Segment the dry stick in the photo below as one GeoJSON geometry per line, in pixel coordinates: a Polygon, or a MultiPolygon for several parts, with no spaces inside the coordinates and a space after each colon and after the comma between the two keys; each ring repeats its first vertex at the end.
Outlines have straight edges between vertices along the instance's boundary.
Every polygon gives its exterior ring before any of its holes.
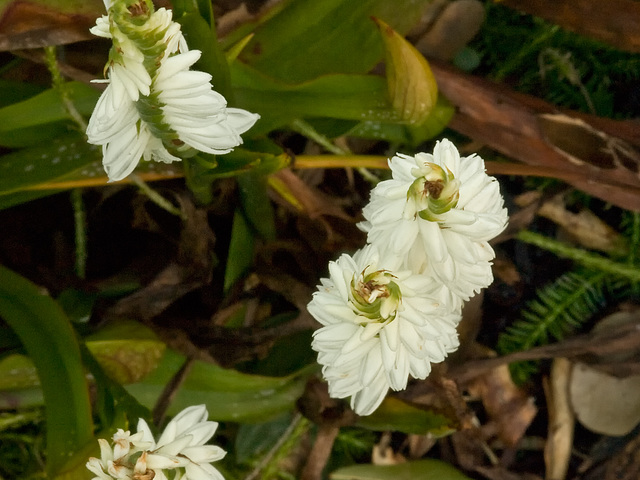
{"type": "Polygon", "coordinates": [[[301,480],[320,480],[322,477],[322,472],[330,456],[333,445],[340,429],[339,427],[331,424],[320,425],[317,436],[301,475],[301,480]]]}
{"type": "Polygon", "coordinates": [[[269,451],[261,460],[255,468],[244,480],[253,480],[257,477],[273,458],[297,428],[303,418],[300,413],[296,413],[290,424],[282,435],[269,451]]]}
{"type": "MultiPolygon", "coordinates": [[[[555,344],[536,347],[526,351],[517,352],[500,357],[470,361],[450,369],[447,375],[460,383],[464,383],[489,371],[501,365],[519,361],[561,357],[573,358],[584,355],[603,356],[623,352],[637,352],[640,347],[640,322],[621,326],[604,332],[591,333],[576,336],[570,339],[555,344]]],[[[612,363],[609,368],[603,364],[598,365],[599,369],[613,374],[617,372],[624,373],[636,373],[638,363],[612,363]]]]}
{"type": "Polygon", "coordinates": [[[190,372],[195,360],[193,357],[188,357],[181,367],[167,384],[161,393],[152,411],[152,417],[155,425],[160,425],[163,421],[169,406],[190,372]]]}

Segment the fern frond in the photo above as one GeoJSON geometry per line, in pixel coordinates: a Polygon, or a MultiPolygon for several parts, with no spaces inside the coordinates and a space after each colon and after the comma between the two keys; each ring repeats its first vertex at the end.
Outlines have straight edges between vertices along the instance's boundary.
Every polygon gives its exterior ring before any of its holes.
{"type": "Polygon", "coordinates": [[[625,279],[628,283],[640,282],[640,271],[635,264],[620,262],[586,250],[572,246],[566,243],[526,230],[522,230],[517,235],[517,239],[544,249],[549,251],[560,257],[570,259],[580,264],[586,268],[602,272],[625,279]]]}
{"type": "Polygon", "coordinates": [[[623,211],[620,229],[623,236],[629,240],[629,249],[627,259],[627,263],[634,264],[638,258],[638,254],[640,251],[640,213],[631,211],[623,211]]]}
{"type": "MultiPolygon", "coordinates": [[[[640,251],[640,212],[624,211],[623,213],[621,225],[621,233],[629,240],[629,246],[626,261],[628,265],[636,265],[637,263],[640,251]]],[[[636,281],[632,281],[630,284],[630,293],[636,298],[640,297],[640,282],[636,281]]]]}
{"type": "MultiPolygon", "coordinates": [[[[521,318],[499,336],[497,347],[499,352],[503,354],[530,349],[535,346],[547,344],[553,339],[560,340],[570,333],[578,329],[603,308],[606,302],[606,294],[610,277],[607,273],[599,271],[583,270],[564,274],[552,283],[538,290],[536,299],[529,302],[522,312],[521,318]]],[[[520,362],[511,365],[512,373],[516,381],[525,381],[535,370],[533,362],[520,362]]]]}

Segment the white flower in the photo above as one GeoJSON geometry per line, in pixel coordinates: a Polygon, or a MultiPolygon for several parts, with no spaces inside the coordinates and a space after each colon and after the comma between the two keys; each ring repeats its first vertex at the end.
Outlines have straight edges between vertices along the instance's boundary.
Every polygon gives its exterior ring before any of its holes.
{"type": "Polygon", "coordinates": [[[141,159],[171,163],[200,151],[212,154],[225,154],[243,142],[240,135],[253,126],[259,116],[240,109],[227,108],[224,97],[212,89],[210,74],[189,70],[202,54],[197,50],[189,51],[178,23],[172,21],[172,11],[161,8],[154,12],[141,11],[147,18],[144,24],[121,30],[118,23],[127,20],[129,12],[117,2],[105,2],[111,14],[99,18],[91,30],[95,35],[112,39],[115,45],[111,52],[105,90],[98,101],[89,122],[87,133],[89,143],[102,146],[104,167],[110,181],[122,180],[133,171],[141,159]]]}
{"type": "Polygon", "coordinates": [[[422,380],[431,372],[431,363],[438,363],[459,346],[456,327],[460,319],[459,311],[437,299],[439,287],[431,278],[406,271],[387,271],[376,246],[368,245],[353,256],[343,255],[336,261],[329,264],[330,278],[322,280],[307,309],[324,326],[314,333],[312,348],[318,352],[318,361],[323,367],[323,375],[328,382],[330,396],[338,398],[351,397],[351,406],[359,415],[367,415],[373,412],[383,400],[389,388],[400,390],[406,388],[409,375],[422,380]]]}
{"type": "Polygon", "coordinates": [[[445,285],[454,295],[465,301],[492,282],[491,262],[495,255],[488,242],[505,228],[508,218],[497,180],[485,173],[483,159],[476,155],[461,157],[453,144],[445,139],[436,144],[433,154],[419,153],[414,157],[399,154],[388,161],[392,172],[392,179],[381,182],[372,190],[370,203],[362,210],[366,220],[358,226],[368,233],[368,241],[377,245],[385,259],[395,268],[406,269],[433,276],[445,285]]]}
{"type": "Polygon", "coordinates": [[[187,480],[214,479],[223,480],[223,475],[209,463],[222,459],[227,453],[219,447],[205,444],[214,434],[218,426],[217,422],[207,421],[208,413],[204,405],[187,407],[171,420],[156,443],[148,426],[144,420],[140,419],[138,425],[138,431],[143,433],[142,441],[148,443],[147,454],[140,457],[137,462],[136,470],[144,472],[151,469],[155,472],[154,480],[165,479],[162,469],[183,467],[186,473],[180,479],[187,480]]]}
{"type": "Polygon", "coordinates": [[[159,70],[154,83],[154,90],[157,91],[165,121],[178,135],[180,140],[190,147],[210,154],[224,154],[229,152],[236,146],[242,143],[240,134],[250,129],[259,117],[242,109],[226,108],[226,101],[223,96],[211,89],[211,76],[207,73],[188,70],[200,58],[200,51],[194,50],[189,52],[169,57],[159,70]]]}
{"type": "Polygon", "coordinates": [[[86,465],[89,470],[96,475],[93,480],[130,479],[142,479],[167,480],[168,478],[186,480],[224,480],[222,474],[209,463],[222,459],[227,453],[219,447],[205,444],[214,434],[218,426],[217,422],[207,421],[208,413],[204,405],[186,408],[172,419],[156,442],[147,424],[143,419],[139,420],[137,433],[133,435],[120,429],[113,437],[113,451],[107,441],[99,438],[102,459],[90,458],[86,465]],[[171,470],[175,472],[172,476],[167,477],[166,470],[171,470]]]}
{"type": "Polygon", "coordinates": [[[112,438],[114,443],[113,450],[105,439],[98,439],[101,452],[101,459],[91,457],[86,465],[89,470],[96,475],[93,480],[132,479],[133,471],[129,456],[139,451],[131,444],[142,439],[142,433],[131,435],[129,431],[118,429],[112,438]]]}

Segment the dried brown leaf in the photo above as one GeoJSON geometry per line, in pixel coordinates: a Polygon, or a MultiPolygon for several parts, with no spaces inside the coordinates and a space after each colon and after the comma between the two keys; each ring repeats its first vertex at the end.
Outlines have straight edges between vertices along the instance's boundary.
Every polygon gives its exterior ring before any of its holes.
{"type": "Polygon", "coordinates": [[[89,28],[93,26],[97,17],[105,13],[103,1],[97,0],[88,0],[84,2],[53,2],[12,0],[8,2],[0,2],[0,51],[36,48],[52,45],[58,45],[67,44],[92,38],[89,28]]]}
{"type": "Polygon", "coordinates": [[[640,5],[632,0],[608,0],[604,2],[600,0],[503,0],[505,5],[545,19],[549,21],[581,34],[610,44],[617,48],[633,52],[640,52],[640,27],[636,19],[640,17],[640,5]]]}
{"type": "Polygon", "coordinates": [[[483,404],[491,420],[496,423],[498,436],[507,446],[514,446],[521,439],[537,412],[532,398],[514,384],[507,366],[502,365],[475,379],[466,387],[470,394],[482,399],[483,404]]]}
{"type": "MultiPolygon", "coordinates": [[[[603,168],[583,158],[577,159],[583,163],[577,164],[568,158],[566,152],[562,154],[545,133],[541,124],[541,115],[557,112],[557,107],[535,97],[514,92],[505,87],[474,76],[461,73],[436,62],[432,62],[431,66],[441,92],[457,107],[457,111],[449,126],[454,129],[514,159],[524,162],[526,166],[511,164],[497,164],[487,163],[487,171],[493,174],[508,174],[535,175],[558,178],[590,194],[627,209],[640,211],[640,178],[631,172],[636,171],[627,164],[628,160],[612,161],[616,168],[603,168]]],[[[640,124],[635,120],[618,121],[566,110],[563,115],[585,122],[589,127],[610,139],[607,144],[634,148],[640,146],[640,124]]],[[[626,157],[634,158],[636,154],[632,153],[626,157]]]]}
{"type": "Polygon", "coordinates": [[[589,210],[583,209],[576,213],[569,211],[566,206],[562,195],[558,195],[547,201],[538,209],[538,214],[553,221],[560,226],[580,245],[589,249],[599,250],[616,255],[624,254],[628,249],[625,238],[589,210]]]}

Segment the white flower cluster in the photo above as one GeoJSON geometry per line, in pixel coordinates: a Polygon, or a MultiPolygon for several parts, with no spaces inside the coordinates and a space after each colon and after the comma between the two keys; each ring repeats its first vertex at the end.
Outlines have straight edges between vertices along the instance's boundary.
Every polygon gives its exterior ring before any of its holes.
{"type": "Polygon", "coordinates": [[[205,444],[214,434],[218,426],[217,422],[207,421],[208,413],[204,405],[187,407],[172,419],[156,443],[147,424],[143,419],[139,420],[136,434],[120,429],[113,436],[113,449],[105,439],[98,439],[102,458],[91,457],[85,466],[96,476],[92,480],[110,480],[114,479],[133,480],[169,480],[225,480],[219,471],[210,464],[223,458],[226,452],[219,447],[205,444]],[[169,478],[166,471],[170,471],[174,474],[169,478]]]}
{"type": "Polygon", "coordinates": [[[240,135],[253,126],[259,116],[238,108],[227,108],[225,98],[212,89],[210,74],[189,69],[202,56],[199,50],[189,50],[178,23],[172,21],[172,11],[161,8],[155,11],[150,0],[104,0],[108,15],[99,18],[91,31],[94,35],[112,40],[113,44],[108,65],[108,85],[98,101],[89,122],[87,133],[89,143],[101,145],[103,150],[103,164],[110,181],[122,180],[132,172],[141,159],[170,163],[200,151],[212,154],[225,154],[243,142],[240,135]]]}
{"type": "Polygon", "coordinates": [[[381,182],[372,190],[370,202],[363,210],[365,221],[358,226],[368,234],[368,245],[351,256],[345,254],[329,265],[330,278],[323,279],[307,308],[323,326],[314,333],[312,348],[317,351],[331,397],[342,398],[351,397],[351,406],[359,415],[369,415],[380,405],[389,389],[400,390],[406,388],[409,376],[423,380],[431,372],[431,364],[440,362],[458,347],[457,326],[461,318],[462,303],[492,282],[491,262],[495,255],[488,242],[505,228],[508,218],[496,179],[485,174],[484,161],[478,156],[461,157],[453,144],[445,139],[436,144],[433,154],[420,153],[413,157],[399,154],[389,161],[393,179],[381,182]]]}

